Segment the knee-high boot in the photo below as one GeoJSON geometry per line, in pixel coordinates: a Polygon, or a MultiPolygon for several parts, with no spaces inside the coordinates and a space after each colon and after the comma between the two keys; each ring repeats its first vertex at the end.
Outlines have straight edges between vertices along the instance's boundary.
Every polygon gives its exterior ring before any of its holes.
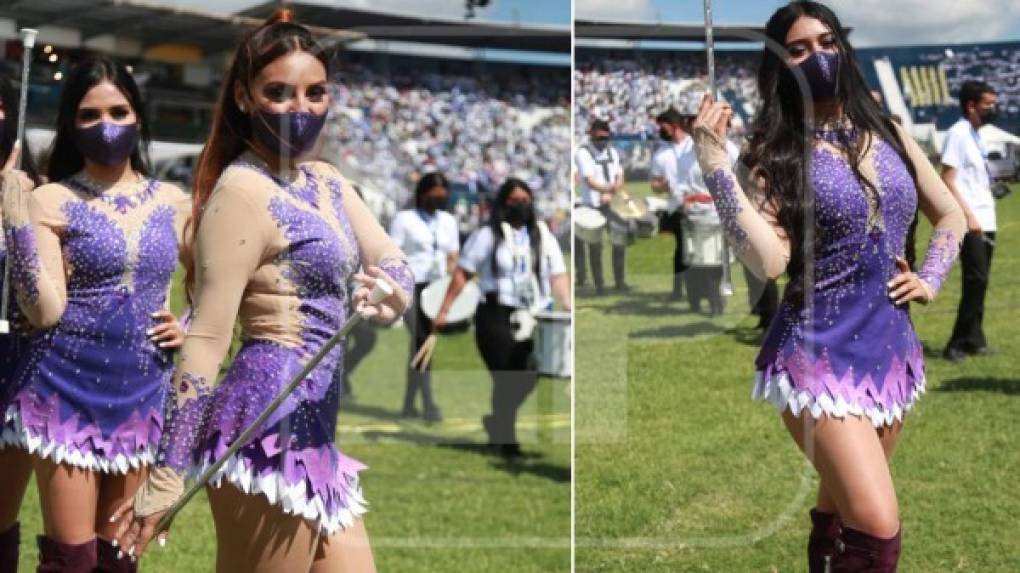
{"type": "Polygon", "coordinates": [[[826,566],[832,559],[841,529],[841,521],[838,514],[821,512],[816,509],[810,509],[810,516],[812,523],[812,528],[807,546],[808,554],[809,573],[826,573],[826,566]]]}
{"type": "Polygon", "coordinates": [[[44,536],[38,536],[37,541],[39,552],[39,562],[37,568],[37,573],[92,573],[97,565],[97,546],[96,539],[77,545],[64,544],[44,536]]]}
{"type": "Polygon", "coordinates": [[[836,550],[832,562],[831,573],[896,573],[901,547],[901,533],[899,529],[893,538],[879,538],[858,530],[844,526],[839,538],[836,543],[836,550]]]}
{"type": "Polygon", "coordinates": [[[5,531],[0,533],[0,573],[17,573],[19,557],[20,539],[20,524],[16,522],[5,531]]]}
{"type": "Polygon", "coordinates": [[[97,538],[97,560],[98,564],[95,570],[98,573],[135,573],[137,570],[137,562],[132,560],[126,556],[120,559],[117,558],[118,549],[113,546],[110,541],[101,538],[97,538]]]}

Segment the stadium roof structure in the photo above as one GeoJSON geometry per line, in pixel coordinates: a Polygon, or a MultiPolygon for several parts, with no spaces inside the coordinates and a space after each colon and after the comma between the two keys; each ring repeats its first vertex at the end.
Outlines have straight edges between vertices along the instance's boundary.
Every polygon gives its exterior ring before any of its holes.
{"type": "MultiPolygon", "coordinates": [[[[288,2],[287,6],[294,11],[298,20],[304,22],[314,22],[318,26],[355,32],[375,40],[391,40],[487,49],[496,49],[569,54],[571,49],[571,31],[568,25],[526,24],[472,20],[461,20],[345,7],[308,2],[288,2]]],[[[266,18],[279,7],[279,2],[271,1],[238,12],[242,16],[266,18]]]]}
{"type": "MultiPolygon", "coordinates": [[[[221,15],[163,5],[158,5],[136,0],[9,0],[0,3],[0,18],[7,18],[17,22],[18,27],[59,27],[77,30],[83,43],[98,36],[111,35],[137,40],[145,47],[172,42],[179,42],[195,45],[210,53],[229,50],[236,46],[238,40],[255,26],[261,24],[262,20],[242,15],[221,15]]],[[[337,30],[325,30],[320,27],[310,26],[315,32],[346,41],[362,39],[360,34],[337,30]]]]}
{"type": "MultiPolygon", "coordinates": [[[[575,36],[580,39],[652,41],[705,42],[705,31],[703,23],[680,23],[608,21],[582,20],[575,21],[575,36]]],[[[715,42],[758,42],[765,34],[765,27],[756,25],[713,25],[713,35],[715,42]]]]}

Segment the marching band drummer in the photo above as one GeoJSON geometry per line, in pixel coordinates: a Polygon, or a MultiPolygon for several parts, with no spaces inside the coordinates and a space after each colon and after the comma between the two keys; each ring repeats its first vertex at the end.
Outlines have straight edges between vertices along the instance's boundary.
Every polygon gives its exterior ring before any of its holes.
{"type": "MultiPolygon", "coordinates": [[[[624,190],[624,171],[619,152],[610,144],[610,127],[608,121],[597,119],[592,122],[589,132],[590,143],[577,149],[574,158],[577,177],[580,181],[580,204],[601,211],[610,223],[607,227],[612,240],[614,234],[626,233],[626,223],[611,211],[610,204],[614,195],[624,190]]],[[[586,249],[590,263],[594,285],[598,296],[605,293],[602,265],[602,243],[587,243],[575,236],[574,245],[574,259],[578,287],[586,284],[586,249]]],[[[616,291],[625,293],[629,288],[625,281],[625,245],[611,240],[613,273],[616,291]]]]}
{"type": "MultiPolygon", "coordinates": [[[[719,215],[714,201],[705,183],[702,171],[697,161],[696,152],[692,138],[686,138],[687,144],[677,154],[677,177],[680,187],[681,207],[683,218],[693,227],[706,223],[718,228],[717,234],[722,234],[722,228],[718,227],[719,215]]],[[[723,269],[721,265],[691,265],[686,274],[687,291],[692,312],[700,313],[702,300],[707,299],[711,316],[718,316],[722,314],[724,304],[721,292],[723,269]]],[[[726,140],[725,145],[730,167],[736,164],[739,154],[739,149],[732,141],[726,140]]],[[[698,111],[689,104],[681,116],[688,125],[692,122],[698,111]]],[[[724,253],[721,258],[722,266],[728,263],[728,253],[724,253]]],[[[694,253],[684,253],[686,259],[692,259],[694,253]]],[[[697,107],[697,98],[691,98],[690,103],[697,107]]]]}
{"type": "Polygon", "coordinates": [[[673,260],[673,278],[671,299],[677,301],[683,299],[683,284],[687,268],[683,260],[682,208],[683,200],[683,187],[680,182],[679,171],[682,155],[693,146],[692,141],[687,134],[687,122],[675,108],[671,107],[658,115],[655,120],[658,125],[660,138],[663,142],[654,153],[650,171],[650,187],[653,192],[668,195],[668,200],[664,225],[674,234],[676,242],[673,260]]]}
{"type": "Polygon", "coordinates": [[[508,178],[499,189],[489,223],[475,231],[468,239],[434,325],[438,329],[445,325],[448,311],[468,280],[477,273],[480,277],[480,288],[484,297],[475,314],[475,335],[478,348],[493,380],[492,412],[481,419],[491,446],[498,446],[503,457],[516,458],[522,455],[515,433],[515,425],[518,409],[537,384],[537,374],[530,362],[533,346],[529,328],[534,328],[533,311],[552,308],[552,296],[568,311],[572,306],[570,288],[563,255],[559,245],[543,222],[538,220],[534,211],[532,189],[521,179],[508,178]]]}
{"type": "MultiPolygon", "coordinates": [[[[459,232],[457,222],[453,215],[446,211],[449,197],[448,181],[440,171],[424,174],[418,181],[415,190],[412,208],[400,211],[392,221],[389,234],[398,247],[406,254],[415,278],[413,306],[405,313],[405,321],[410,332],[410,356],[415,357],[432,330],[432,322],[423,312],[421,306],[422,291],[431,283],[447,276],[455,267],[459,250],[459,232]]],[[[415,402],[419,391],[422,397],[422,410],[420,414],[426,421],[435,422],[442,419],[440,410],[433,400],[430,376],[430,362],[426,362],[421,369],[411,366],[409,362],[402,416],[406,418],[419,417],[419,412],[415,408],[415,402]]]]}

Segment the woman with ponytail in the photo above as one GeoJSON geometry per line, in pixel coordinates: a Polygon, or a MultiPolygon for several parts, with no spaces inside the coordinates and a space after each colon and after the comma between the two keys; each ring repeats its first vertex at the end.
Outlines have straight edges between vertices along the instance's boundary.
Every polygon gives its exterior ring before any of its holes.
{"type": "Polygon", "coordinates": [[[516,458],[522,455],[515,431],[518,410],[536,385],[537,374],[531,363],[533,344],[527,325],[515,324],[517,317],[526,318],[534,311],[551,309],[554,296],[567,311],[571,308],[570,290],[563,256],[559,244],[535,213],[531,188],[523,181],[512,176],[502,184],[495,198],[489,224],[473,232],[467,240],[444,300],[433,325],[437,330],[445,326],[447,313],[466,283],[476,274],[480,275],[479,285],[484,297],[475,314],[476,342],[493,382],[491,413],[481,419],[490,442],[505,458],[516,458]]]}
{"type": "Polygon", "coordinates": [[[12,266],[11,279],[22,315],[33,330],[25,354],[9,380],[2,443],[31,453],[40,495],[44,534],[38,538],[40,571],[134,571],[134,563],[116,560],[108,514],[133,495],[155,458],[163,427],[163,408],[172,371],[172,351],[183,341],[183,331],[167,308],[170,281],[177,264],[181,235],[190,211],[190,198],[179,189],[149,177],[146,156],[148,129],[138,88],[125,67],[100,57],[80,63],[70,73],[63,87],[47,183],[28,193],[5,185],[3,214],[12,266]]]}
{"type": "Polygon", "coordinates": [[[724,148],[732,108],[707,96],[696,121],[693,135],[700,165],[732,245],[743,262],[761,279],[774,279],[785,272],[790,276],[781,308],[767,332],[757,360],[753,396],[775,404],[792,438],[815,466],[821,480],[807,545],[810,573],[896,572],[902,542],[898,506],[888,461],[896,445],[907,414],[925,388],[923,349],[909,317],[908,303],[931,303],[954,262],[965,227],[961,209],[910,135],[884,116],[868,91],[846,32],[830,9],[816,2],[792,2],[776,11],[766,25],[767,42],[757,80],[763,98],[742,163],[749,169],[734,174],[724,148]],[[923,268],[913,273],[903,258],[906,233],[918,205],[934,226],[923,268]]]}
{"type": "MultiPolygon", "coordinates": [[[[183,492],[185,480],[213,464],[355,311],[381,322],[391,322],[405,310],[414,281],[406,260],[354,191],[331,164],[305,159],[314,147],[329,108],[328,60],[307,29],[292,21],[289,11],[281,11],[243,40],[230,65],[214,115],[210,136],[196,166],[188,287],[193,299],[192,319],[172,385],[171,412],[156,466],[136,497],[114,513],[120,547],[131,556],[139,556],[154,534],[164,543],[166,532],[152,529],[183,492]],[[239,319],[243,343],[221,380],[218,376],[239,319]],[[367,294],[377,281],[387,281],[395,293],[376,306],[367,306],[367,294]]],[[[250,572],[373,571],[373,560],[361,515],[366,509],[358,478],[365,465],[339,452],[334,446],[343,354],[342,344],[328,353],[297,390],[225,464],[206,487],[217,534],[217,570],[250,572]]]]}
{"type": "MultiPolygon", "coordinates": [[[[27,334],[10,285],[4,284],[0,288],[8,289],[10,304],[7,316],[1,317],[11,325],[11,332],[0,335],[0,469],[0,524],[0,573],[16,573],[19,559],[20,535],[19,512],[32,470],[32,456],[24,449],[8,444],[4,437],[4,423],[10,399],[15,390],[12,375],[17,371],[19,362],[26,358],[27,334]]],[[[28,192],[41,182],[33,158],[26,145],[16,141],[18,118],[18,95],[6,77],[0,75],[0,160],[5,186],[18,185],[23,192],[28,192]],[[22,160],[21,170],[15,168],[20,153],[22,160]]],[[[7,254],[6,244],[0,234],[0,269],[4,264],[7,254]]]]}

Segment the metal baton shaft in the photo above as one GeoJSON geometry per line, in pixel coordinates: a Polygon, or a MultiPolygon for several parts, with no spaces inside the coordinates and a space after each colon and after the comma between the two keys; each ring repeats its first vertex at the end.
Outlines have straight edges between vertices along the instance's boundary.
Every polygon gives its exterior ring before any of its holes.
{"type": "MultiPolygon", "coordinates": [[[[361,313],[355,312],[324,345],[279,393],[265,409],[241,434],[216,462],[204,471],[195,482],[164,514],[155,528],[157,534],[169,528],[176,514],[204,487],[206,483],[225,463],[232,456],[251,440],[262,425],[283,403],[294,391],[297,387],[331,350],[337,343],[348,335],[363,319],[361,313]]],[[[375,305],[394,293],[391,287],[383,279],[379,279],[370,294],[368,304],[375,305]]]]}
{"type": "Polygon", "coordinates": [[[714,101],[718,101],[718,96],[716,86],[715,64],[714,57],[714,49],[713,26],[711,6],[711,0],[704,0],[704,14],[705,26],[707,63],[709,90],[714,101]]]}

